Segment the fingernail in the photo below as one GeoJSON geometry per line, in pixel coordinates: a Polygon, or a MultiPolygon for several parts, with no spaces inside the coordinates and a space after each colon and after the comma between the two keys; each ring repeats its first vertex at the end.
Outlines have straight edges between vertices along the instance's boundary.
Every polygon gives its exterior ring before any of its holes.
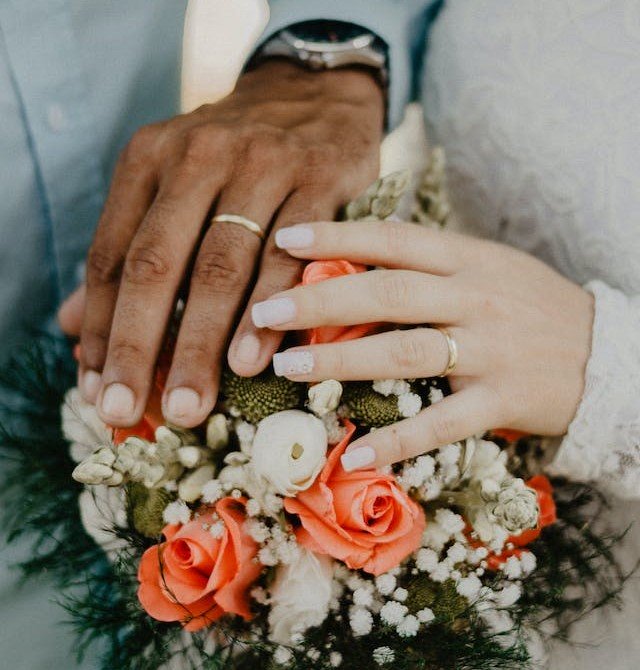
{"type": "Polygon", "coordinates": [[[314,358],[312,353],[308,351],[289,351],[274,354],[273,359],[273,366],[276,376],[299,375],[304,375],[312,372],[314,365],[314,358]]]}
{"type": "Polygon", "coordinates": [[[247,334],[241,338],[235,350],[235,358],[246,364],[251,365],[257,362],[261,350],[260,341],[254,334],[247,334]]]}
{"type": "Polygon", "coordinates": [[[100,390],[102,381],[99,373],[93,370],[87,370],[80,374],[79,385],[81,394],[86,401],[90,403],[95,404],[100,390]]]}
{"type": "Polygon", "coordinates": [[[359,447],[349,452],[345,452],[341,457],[341,462],[344,469],[348,472],[369,467],[376,461],[376,453],[373,448],[366,446],[359,447]]]}
{"type": "Polygon", "coordinates": [[[201,402],[201,398],[199,394],[191,388],[183,387],[179,387],[172,390],[168,397],[166,406],[167,410],[168,418],[175,420],[192,417],[200,411],[201,402]]]}
{"type": "Polygon", "coordinates": [[[299,249],[306,248],[312,245],[314,241],[314,232],[312,226],[302,225],[276,230],[275,239],[276,246],[283,250],[292,249],[299,249]]]}
{"type": "Polygon", "coordinates": [[[252,319],[256,327],[260,328],[281,325],[293,320],[296,313],[295,303],[289,298],[278,298],[254,304],[252,311],[252,319]]]}
{"type": "Polygon", "coordinates": [[[119,421],[124,421],[132,417],[135,410],[135,396],[132,390],[127,386],[121,383],[112,383],[105,389],[102,399],[101,408],[103,413],[110,418],[119,421]]]}

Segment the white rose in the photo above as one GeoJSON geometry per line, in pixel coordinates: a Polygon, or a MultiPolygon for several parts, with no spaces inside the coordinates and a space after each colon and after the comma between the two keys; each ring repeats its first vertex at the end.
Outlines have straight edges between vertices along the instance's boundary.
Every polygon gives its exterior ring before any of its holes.
{"type": "Polygon", "coordinates": [[[292,645],[292,637],[304,633],[307,629],[322,624],[329,612],[329,604],[332,597],[333,561],[327,556],[314,554],[302,548],[298,558],[289,565],[282,565],[277,568],[276,577],[271,590],[271,610],[268,617],[270,629],[269,638],[273,642],[284,645],[292,645]]]}
{"type": "Polygon", "coordinates": [[[325,464],[328,441],[326,429],[322,421],[311,414],[298,410],[285,410],[267,417],[259,422],[253,444],[252,464],[255,471],[269,482],[277,492],[284,496],[291,496],[310,487],[325,464]]]}
{"type": "Polygon", "coordinates": [[[337,408],[342,396],[343,390],[342,384],[336,380],[330,379],[311,386],[308,392],[309,406],[310,410],[320,418],[337,408]]]}

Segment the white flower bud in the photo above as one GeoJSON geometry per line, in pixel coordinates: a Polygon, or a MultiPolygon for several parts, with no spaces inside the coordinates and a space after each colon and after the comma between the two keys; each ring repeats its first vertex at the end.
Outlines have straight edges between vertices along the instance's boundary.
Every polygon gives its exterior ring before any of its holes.
{"type": "Polygon", "coordinates": [[[90,458],[93,462],[101,464],[108,466],[112,466],[116,459],[116,457],[112,449],[107,447],[103,447],[96,451],[90,458]]]}
{"type": "Polygon", "coordinates": [[[215,451],[222,449],[228,445],[229,435],[226,417],[222,414],[214,414],[208,420],[206,432],[206,442],[208,447],[215,451]]]}
{"type": "Polygon", "coordinates": [[[202,494],[203,486],[213,478],[215,473],[215,467],[212,465],[205,465],[200,467],[196,470],[190,473],[179,482],[178,487],[178,494],[180,499],[189,503],[194,502],[200,498],[202,494]]]}
{"type": "Polygon", "coordinates": [[[342,384],[336,380],[330,379],[322,382],[311,387],[308,392],[309,403],[309,407],[313,413],[320,417],[324,416],[337,408],[341,399],[343,390],[342,384]]]}
{"type": "Polygon", "coordinates": [[[73,470],[72,475],[73,479],[83,484],[92,485],[104,484],[113,476],[114,471],[110,466],[95,462],[89,459],[81,463],[73,470]]]}
{"type": "Polygon", "coordinates": [[[157,444],[169,450],[176,450],[181,446],[182,442],[179,436],[177,435],[171,430],[165,426],[159,426],[155,432],[155,439],[157,444]]]}
{"type": "Polygon", "coordinates": [[[178,449],[178,459],[183,466],[190,469],[198,466],[204,459],[204,453],[199,447],[193,446],[185,446],[178,449]]]}

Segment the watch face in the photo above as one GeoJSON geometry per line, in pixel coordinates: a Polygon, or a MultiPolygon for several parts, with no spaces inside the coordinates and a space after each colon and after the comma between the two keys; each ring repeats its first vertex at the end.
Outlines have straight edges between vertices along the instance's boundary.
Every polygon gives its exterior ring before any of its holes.
{"type": "Polygon", "coordinates": [[[363,36],[369,36],[370,34],[367,30],[360,26],[354,24],[343,22],[327,20],[315,20],[299,23],[289,27],[287,31],[297,39],[312,43],[320,43],[339,44],[351,41],[363,36]]]}

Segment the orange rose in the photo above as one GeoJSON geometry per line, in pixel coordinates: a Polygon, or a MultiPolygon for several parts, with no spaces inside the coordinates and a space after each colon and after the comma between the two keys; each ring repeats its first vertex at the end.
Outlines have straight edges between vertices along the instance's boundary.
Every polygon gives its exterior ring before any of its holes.
{"type": "MultiPolygon", "coordinates": [[[[351,326],[329,326],[310,329],[303,336],[303,344],[319,344],[344,341],[360,338],[379,329],[382,324],[376,323],[351,326]]],[[[326,261],[313,261],[306,266],[302,279],[302,285],[308,285],[318,283],[333,278],[367,271],[367,266],[359,264],[354,264],[345,260],[328,260],[326,261]]]]}
{"type": "Polygon", "coordinates": [[[180,621],[187,631],[196,631],[212,623],[226,613],[238,614],[247,620],[251,618],[247,589],[261,572],[261,565],[255,560],[258,545],[242,531],[245,518],[245,500],[227,497],[219,501],[214,508],[208,508],[195,519],[184,525],[168,525],[163,530],[166,541],[147,550],[142,557],[138,573],[139,587],[138,598],[145,611],[152,617],[161,621],[180,621]],[[225,526],[221,537],[217,538],[202,526],[216,523],[219,517],[225,526]]]}
{"type": "Polygon", "coordinates": [[[300,517],[301,527],[296,532],[298,542],[311,551],[329,555],[344,562],[350,569],[361,569],[377,576],[399,565],[402,560],[419,547],[426,523],[423,509],[399,488],[393,475],[383,474],[373,469],[348,473],[342,468],[340,457],[344,452],[355,429],[353,424],[346,422],[348,434],[329,454],[327,463],[313,485],[293,498],[285,498],[285,510],[300,517]]]}
{"type": "MultiPolygon", "coordinates": [[[[500,554],[490,553],[486,559],[488,568],[495,571],[500,569],[510,556],[519,557],[522,553],[522,548],[530,544],[538,538],[543,528],[552,524],[557,520],[556,508],[553,496],[553,488],[548,478],[543,475],[537,475],[526,482],[527,486],[536,491],[537,495],[539,510],[538,524],[536,528],[524,531],[518,535],[509,536],[506,543],[513,545],[513,549],[506,549],[500,554]]],[[[483,543],[471,541],[472,546],[477,547],[483,543]]]]}
{"type": "Polygon", "coordinates": [[[490,431],[492,435],[505,440],[510,443],[515,442],[528,435],[527,433],[520,431],[510,429],[498,428],[490,431]]]}

